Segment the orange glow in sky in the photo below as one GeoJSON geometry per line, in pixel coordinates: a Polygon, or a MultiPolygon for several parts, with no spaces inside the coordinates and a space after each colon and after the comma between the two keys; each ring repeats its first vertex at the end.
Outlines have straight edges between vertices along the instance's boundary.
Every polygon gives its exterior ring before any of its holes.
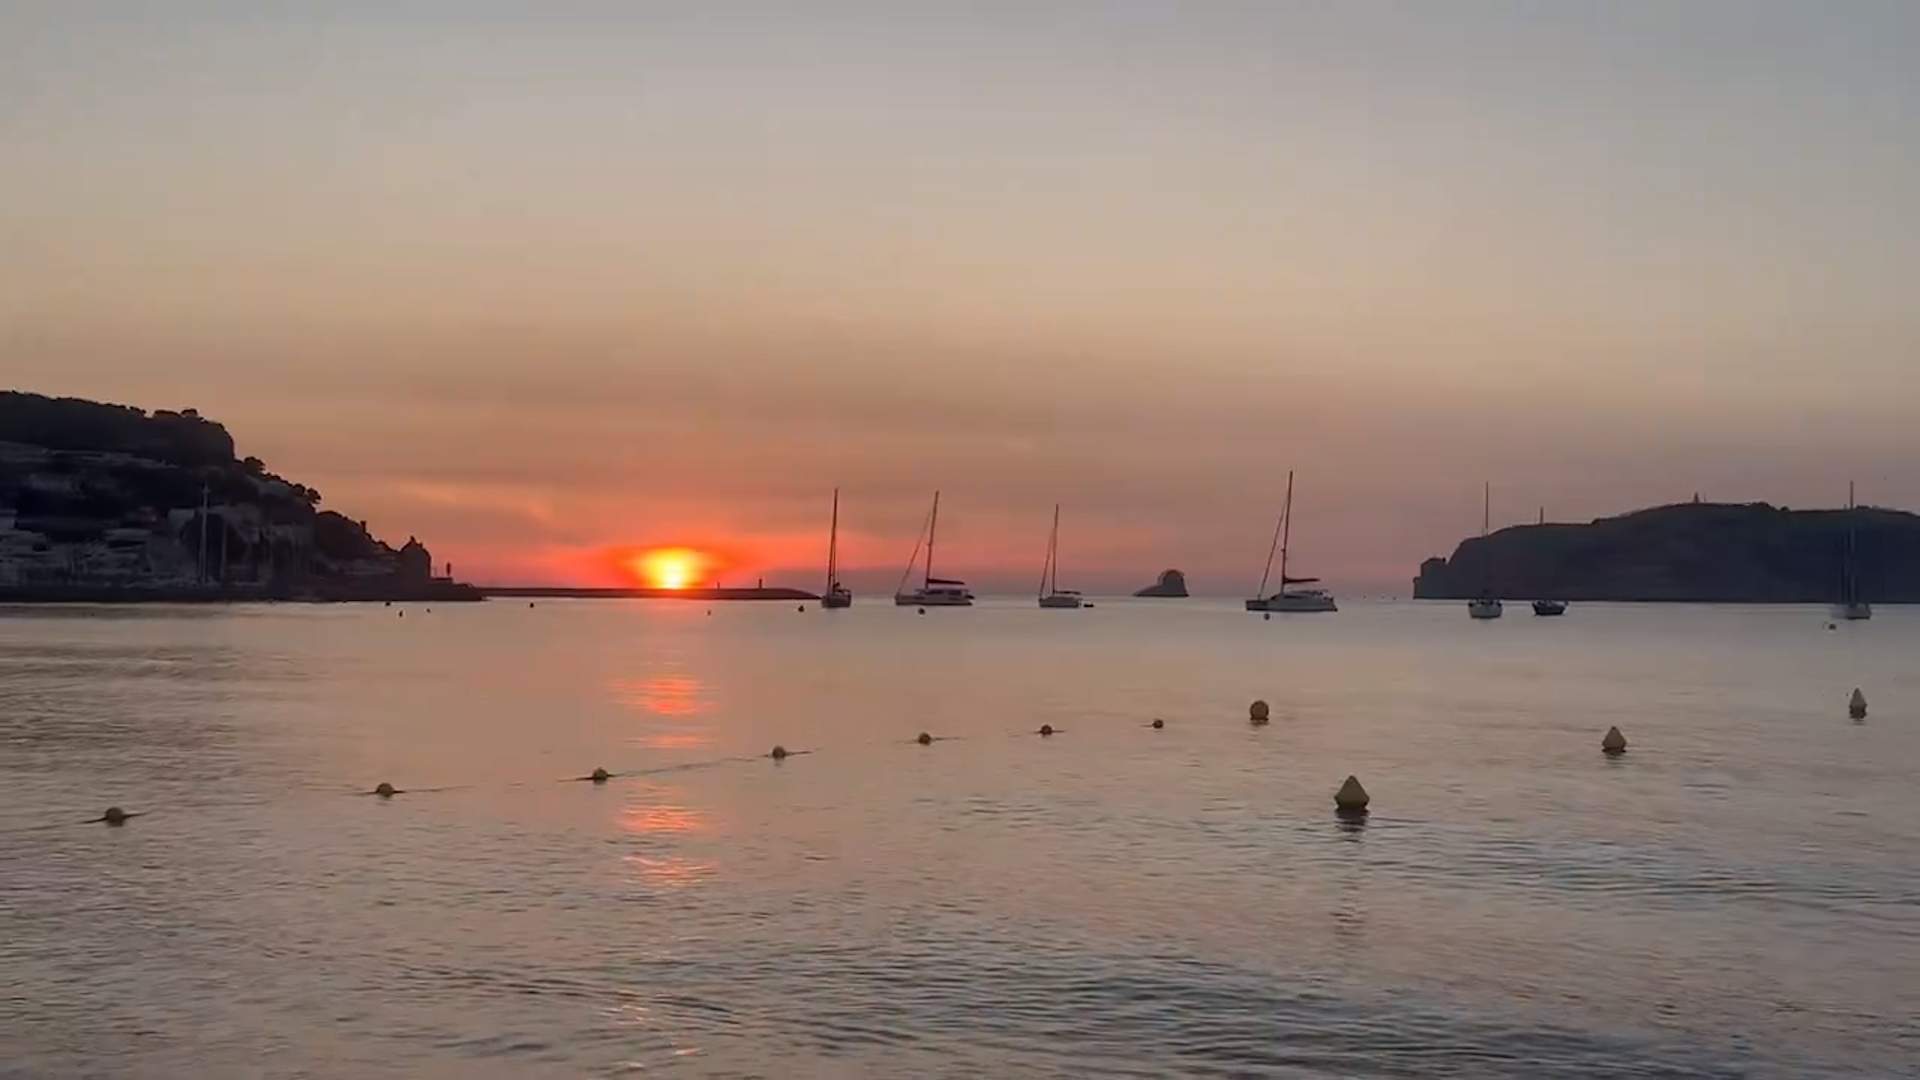
{"type": "Polygon", "coordinates": [[[715,563],[713,557],[696,549],[681,547],[648,549],[634,554],[627,561],[627,568],[641,584],[655,588],[682,589],[702,584],[715,563]]]}

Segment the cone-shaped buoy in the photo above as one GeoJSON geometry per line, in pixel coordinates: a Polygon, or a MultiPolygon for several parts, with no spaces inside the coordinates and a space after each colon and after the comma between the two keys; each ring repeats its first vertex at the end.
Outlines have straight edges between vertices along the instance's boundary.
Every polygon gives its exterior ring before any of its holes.
{"type": "Polygon", "coordinates": [[[376,787],[373,793],[382,798],[389,798],[397,793],[397,789],[388,782],[381,782],[376,787]]]}
{"type": "Polygon", "coordinates": [[[1052,736],[1056,730],[1049,724],[1042,724],[1038,730],[1038,734],[1044,737],[1052,736]]]}
{"type": "Polygon", "coordinates": [[[122,808],[115,806],[109,806],[99,820],[111,826],[120,826],[132,815],[127,814],[122,808]]]}
{"type": "Polygon", "coordinates": [[[1269,720],[1270,711],[1268,703],[1263,700],[1256,700],[1249,706],[1249,717],[1250,723],[1257,726],[1266,724],[1269,720]]]}
{"type": "Polygon", "coordinates": [[[917,736],[916,740],[921,746],[930,745],[933,741],[933,737],[928,732],[922,732],[917,736]]]}
{"type": "Polygon", "coordinates": [[[1606,754],[1615,755],[1624,753],[1627,747],[1627,741],[1617,726],[1611,726],[1601,740],[1601,748],[1606,754]]]}
{"type": "Polygon", "coordinates": [[[782,760],[789,756],[789,753],[784,746],[776,744],[770,752],[769,757],[777,761],[782,760]]]}
{"type": "Polygon", "coordinates": [[[596,767],[588,777],[594,784],[601,784],[607,782],[612,775],[602,767],[596,767]]]}
{"type": "Polygon", "coordinates": [[[1867,703],[1862,690],[1856,687],[1850,696],[1848,708],[1850,717],[1857,720],[1866,718],[1867,712],[1867,703]]]}
{"type": "Polygon", "coordinates": [[[797,606],[797,612],[802,613],[806,612],[806,608],[804,604],[802,604],[797,606]]]}
{"type": "Polygon", "coordinates": [[[1165,724],[1164,720],[1156,717],[1151,723],[1151,727],[1157,730],[1164,728],[1165,724]]]}
{"type": "Polygon", "coordinates": [[[1367,810],[1370,799],[1368,794],[1355,776],[1349,775],[1335,794],[1334,801],[1338,810],[1351,813],[1363,812],[1367,810]]]}

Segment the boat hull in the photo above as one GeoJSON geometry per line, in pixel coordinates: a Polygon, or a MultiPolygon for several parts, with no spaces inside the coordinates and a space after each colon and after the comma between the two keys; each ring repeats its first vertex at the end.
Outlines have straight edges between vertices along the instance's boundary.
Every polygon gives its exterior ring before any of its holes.
{"type": "Polygon", "coordinates": [[[1069,595],[1055,594],[1038,597],[1038,606],[1044,609],[1077,609],[1083,606],[1083,599],[1077,595],[1069,595]]]}
{"type": "Polygon", "coordinates": [[[821,597],[820,604],[824,609],[843,609],[851,607],[853,600],[851,593],[842,591],[830,592],[821,597]]]}
{"type": "Polygon", "coordinates": [[[1535,615],[1545,617],[1563,616],[1567,607],[1565,602],[1542,600],[1536,600],[1531,604],[1535,615]]]}
{"type": "Polygon", "coordinates": [[[959,595],[940,593],[904,593],[895,595],[894,600],[897,606],[914,606],[927,607],[950,606],[971,606],[975,600],[971,594],[959,595]]]}
{"type": "Polygon", "coordinates": [[[1870,604],[1863,602],[1834,604],[1832,612],[1834,618],[1850,621],[1868,620],[1872,618],[1872,610],[1870,604]]]}
{"type": "Polygon", "coordinates": [[[1321,613],[1339,611],[1334,597],[1326,595],[1279,595],[1266,598],[1253,598],[1245,601],[1246,610],[1252,612],[1321,613]]]}
{"type": "Polygon", "coordinates": [[[1468,606],[1470,617],[1474,619],[1487,620],[1500,618],[1503,614],[1503,605],[1501,601],[1496,600],[1474,600],[1469,602],[1468,606]]]}

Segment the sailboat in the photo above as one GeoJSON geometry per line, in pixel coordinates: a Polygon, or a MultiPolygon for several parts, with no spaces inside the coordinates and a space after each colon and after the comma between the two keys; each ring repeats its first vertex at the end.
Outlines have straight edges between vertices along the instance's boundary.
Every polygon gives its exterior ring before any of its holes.
{"type": "Polygon", "coordinates": [[[837,521],[838,487],[833,490],[833,497],[826,577],[826,587],[821,597],[821,606],[826,609],[840,609],[849,608],[853,601],[852,593],[838,580],[837,565],[837,521]]]}
{"type": "Polygon", "coordinates": [[[1077,609],[1083,606],[1082,594],[1073,590],[1059,590],[1057,583],[1059,519],[1059,505],[1055,504],[1054,517],[1037,601],[1041,608],[1058,609],[1077,609]]]}
{"type": "Polygon", "coordinates": [[[1847,547],[1843,572],[1841,600],[1833,606],[1832,614],[1835,618],[1852,621],[1872,619],[1872,610],[1870,604],[1860,598],[1857,563],[1854,484],[1849,483],[1847,547]]]}
{"type": "MultiPolygon", "coordinates": [[[[1490,579],[1483,585],[1482,596],[1469,600],[1468,609],[1471,618],[1483,620],[1500,618],[1503,614],[1503,602],[1493,595],[1490,579]]],[[[1488,535],[1490,523],[1490,483],[1483,486],[1483,539],[1488,535]]]]}
{"type": "Polygon", "coordinates": [[[1265,612],[1333,612],[1338,610],[1334,598],[1327,590],[1319,588],[1288,588],[1293,585],[1308,585],[1319,581],[1313,577],[1292,577],[1287,574],[1291,510],[1295,474],[1289,470],[1286,498],[1281,516],[1276,525],[1275,537],[1256,597],[1245,600],[1246,610],[1265,612]],[[1276,549],[1280,560],[1280,591],[1268,596],[1266,592],[1272,569],[1276,549]]]}
{"type": "Polygon", "coordinates": [[[975,598],[963,580],[935,578],[932,574],[934,544],[937,527],[939,492],[936,491],[924,536],[926,555],[923,582],[919,588],[907,589],[907,582],[919,557],[920,547],[919,538],[894,598],[896,605],[907,606],[971,606],[975,598]]]}

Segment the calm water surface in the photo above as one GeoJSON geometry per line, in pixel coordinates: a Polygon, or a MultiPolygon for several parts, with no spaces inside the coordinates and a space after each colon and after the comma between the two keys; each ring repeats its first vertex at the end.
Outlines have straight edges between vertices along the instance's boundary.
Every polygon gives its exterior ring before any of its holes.
{"type": "Polygon", "coordinates": [[[871,603],[833,614],[788,606],[548,601],[436,607],[0,608],[0,1074],[12,1076],[573,1076],[634,1072],[734,1076],[1895,1076],[1920,1070],[1920,611],[1883,607],[1872,623],[1830,630],[1815,608],[1575,606],[1566,619],[1471,623],[1459,604],[1350,604],[1340,614],[1259,620],[1220,602],[1109,602],[1087,612],[1040,612],[1028,598],[924,615],[871,603]],[[1364,826],[1336,821],[1329,797],[1349,772],[1375,796],[1364,826]],[[79,824],[111,803],[150,813],[119,828],[79,824]],[[1844,697],[1859,684],[1873,704],[1867,723],[1847,721],[1844,697]],[[1618,761],[1596,749],[1610,723],[1632,740],[1618,761]],[[566,781],[598,765],[624,774],[603,787],[566,781]],[[1273,702],[1271,726],[1244,722],[1252,698],[1273,702]],[[382,779],[407,790],[389,802],[360,794],[382,779]],[[775,742],[805,753],[776,764],[763,756],[775,742]]]}

